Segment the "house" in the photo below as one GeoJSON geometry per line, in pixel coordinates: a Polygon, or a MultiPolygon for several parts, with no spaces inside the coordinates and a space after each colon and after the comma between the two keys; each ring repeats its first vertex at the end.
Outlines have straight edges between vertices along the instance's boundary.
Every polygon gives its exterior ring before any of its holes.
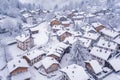
{"type": "Polygon", "coordinates": [[[31,65],[32,65],[40,61],[45,54],[46,53],[42,50],[35,49],[31,51],[26,53],[23,57],[25,59],[26,59],[27,62],[31,65]]]}
{"type": "Polygon", "coordinates": [[[85,66],[90,73],[93,74],[98,74],[103,71],[102,68],[102,67],[97,60],[92,60],[88,61],[85,61],[85,66]]]}
{"type": "Polygon", "coordinates": [[[88,39],[81,37],[79,38],[78,38],[83,44],[85,48],[91,48],[92,40],[90,39],[88,39]]]}
{"type": "Polygon", "coordinates": [[[99,40],[97,39],[101,36],[100,35],[99,33],[92,32],[94,33],[90,32],[85,32],[83,36],[85,38],[95,40],[99,40]]]}
{"type": "Polygon", "coordinates": [[[82,15],[75,15],[71,18],[74,20],[80,20],[84,18],[84,16],[82,15]]]}
{"type": "Polygon", "coordinates": [[[65,38],[70,37],[68,36],[72,36],[72,33],[69,31],[65,30],[61,30],[57,32],[58,38],[60,42],[61,40],[61,42],[65,40],[65,38]]]}
{"type": "Polygon", "coordinates": [[[111,29],[105,28],[100,31],[103,35],[104,35],[113,39],[114,38],[119,35],[119,33],[111,29]]]}
{"type": "Polygon", "coordinates": [[[98,42],[97,41],[97,46],[100,47],[107,49],[116,51],[118,48],[118,44],[114,42],[110,41],[100,38],[98,42]]]}
{"type": "Polygon", "coordinates": [[[63,27],[63,25],[56,25],[52,26],[53,33],[54,32],[56,32],[62,29],[63,27]]]}
{"type": "Polygon", "coordinates": [[[64,41],[64,43],[71,45],[75,43],[77,40],[77,38],[73,36],[69,36],[71,37],[67,37],[64,41]]]}
{"type": "Polygon", "coordinates": [[[112,68],[115,72],[119,72],[120,70],[120,59],[115,57],[113,58],[108,61],[112,68]]]}
{"type": "Polygon", "coordinates": [[[24,13],[26,14],[22,14],[23,18],[23,21],[28,24],[32,24],[30,25],[37,23],[36,20],[33,15],[29,13],[24,13]]]}
{"type": "Polygon", "coordinates": [[[30,30],[32,34],[36,34],[39,33],[39,28],[37,27],[32,27],[34,28],[30,28],[30,30]]]}
{"type": "Polygon", "coordinates": [[[71,23],[68,19],[67,21],[62,21],[61,24],[62,25],[65,27],[69,27],[71,23]]]}
{"type": "Polygon", "coordinates": [[[84,26],[80,28],[86,32],[93,31],[94,31],[96,30],[92,27],[90,26],[84,26]]]}
{"type": "Polygon", "coordinates": [[[85,71],[83,67],[80,66],[75,64],[71,64],[73,65],[70,65],[59,70],[63,73],[63,76],[64,80],[89,80],[90,79],[88,75],[85,71]]]}
{"type": "Polygon", "coordinates": [[[57,52],[56,51],[51,49],[49,52],[48,54],[47,52],[47,56],[52,57],[58,61],[59,63],[61,59],[61,55],[57,52]]]}
{"type": "Polygon", "coordinates": [[[19,58],[14,58],[14,59],[8,62],[7,64],[8,70],[10,74],[11,78],[11,80],[30,80],[31,76],[30,72],[28,70],[29,66],[27,62],[26,61],[26,60],[19,58]]]}
{"type": "Polygon", "coordinates": [[[113,72],[112,71],[112,70],[106,67],[101,66],[97,60],[90,60],[85,62],[85,67],[86,67],[88,72],[92,75],[95,80],[103,80],[103,78],[104,78],[113,72]]]}
{"type": "Polygon", "coordinates": [[[90,52],[91,55],[93,59],[97,60],[101,65],[105,65],[105,64],[108,60],[111,56],[112,58],[113,51],[101,48],[97,47],[93,47],[90,52]]]}
{"type": "Polygon", "coordinates": [[[98,33],[99,32],[103,29],[106,28],[99,22],[95,22],[93,23],[92,24],[92,25],[95,29],[98,33]]]}
{"type": "Polygon", "coordinates": [[[62,42],[60,42],[58,43],[51,48],[49,52],[52,52],[59,53],[61,58],[59,59],[61,59],[64,54],[69,52],[70,50],[69,51],[70,46],[69,45],[62,42]]]}
{"type": "Polygon", "coordinates": [[[120,49],[120,36],[118,36],[114,38],[113,41],[114,42],[118,44],[118,49],[120,49]]]}
{"type": "Polygon", "coordinates": [[[33,35],[27,35],[23,34],[21,35],[16,37],[17,43],[17,47],[23,50],[26,50],[33,47],[34,45],[34,40],[32,36],[33,35]]]}
{"type": "Polygon", "coordinates": [[[48,57],[44,58],[41,62],[44,69],[46,73],[50,73],[54,71],[58,70],[59,66],[59,62],[55,59],[51,57],[48,57]]]}
{"type": "Polygon", "coordinates": [[[51,21],[50,24],[51,28],[52,27],[56,25],[59,25],[60,24],[59,20],[55,19],[51,21]]]}

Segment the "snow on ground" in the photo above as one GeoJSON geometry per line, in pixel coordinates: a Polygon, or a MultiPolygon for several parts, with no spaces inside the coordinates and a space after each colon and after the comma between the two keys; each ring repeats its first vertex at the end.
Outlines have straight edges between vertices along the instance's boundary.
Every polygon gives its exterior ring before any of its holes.
{"type": "Polygon", "coordinates": [[[113,73],[111,74],[102,80],[120,80],[120,75],[116,74],[117,73],[113,73]]]}
{"type": "Polygon", "coordinates": [[[49,24],[46,22],[44,22],[40,24],[36,27],[39,29],[39,33],[38,34],[34,34],[33,37],[34,37],[34,41],[35,45],[40,46],[45,45],[48,41],[49,38],[48,37],[49,34],[47,30],[48,30],[49,24]]]}
{"type": "Polygon", "coordinates": [[[2,70],[6,65],[5,57],[4,53],[4,49],[2,48],[0,48],[0,70],[2,70]]]}
{"type": "Polygon", "coordinates": [[[8,80],[7,77],[9,74],[7,66],[4,70],[0,71],[0,80],[8,80]]]}
{"type": "Polygon", "coordinates": [[[17,57],[23,55],[24,52],[25,54],[25,52],[17,47],[17,44],[13,44],[15,45],[11,45],[7,46],[6,50],[9,56],[7,57],[11,59],[12,59],[17,57]]]}
{"type": "Polygon", "coordinates": [[[70,60],[71,62],[71,55],[69,54],[65,54],[62,59],[60,63],[61,63],[61,68],[65,67],[71,64],[70,60]]]}

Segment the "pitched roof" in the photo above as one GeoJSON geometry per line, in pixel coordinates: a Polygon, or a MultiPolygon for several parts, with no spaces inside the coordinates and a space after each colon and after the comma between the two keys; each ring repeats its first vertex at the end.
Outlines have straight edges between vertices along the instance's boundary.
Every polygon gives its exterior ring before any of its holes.
{"type": "Polygon", "coordinates": [[[74,64],[71,65],[63,68],[62,67],[61,71],[67,74],[70,79],[71,80],[88,80],[89,78],[89,77],[85,71],[84,68],[78,65],[74,64]]]}
{"type": "Polygon", "coordinates": [[[90,47],[90,46],[92,42],[92,40],[90,39],[88,39],[80,37],[79,39],[83,44],[85,47],[90,47]]]}
{"type": "Polygon", "coordinates": [[[99,38],[99,42],[98,40],[97,46],[110,49],[115,50],[116,50],[117,46],[117,43],[109,41],[106,40],[101,38],[100,40],[99,38]]]}
{"type": "Polygon", "coordinates": [[[25,59],[18,58],[14,58],[14,59],[10,61],[7,63],[8,69],[10,73],[20,67],[29,67],[29,66],[25,59]]]}
{"type": "Polygon", "coordinates": [[[97,60],[91,60],[89,61],[85,61],[90,64],[96,74],[97,74],[103,71],[102,68],[102,67],[98,62],[97,60]]]}
{"type": "Polygon", "coordinates": [[[120,70],[120,59],[118,58],[113,58],[108,61],[117,73],[118,70],[119,72],[120,70]]]}
{"type": "Polygon", "coordinates": [[[108,60],[108,59],[112,53],[113,52],[102,48],[97,47],[93,47],[90,53],[91,54],[104,60],[108,60]]]}
{"type": "Polygon", "coordinates": [[[87,32],[82,36],[89,39],[97,40],[99,38],[100,34],[96,33],[93,33],[87,32]]]}
{"type": "Polygon", "coordinates": [[[30,36],[28,35],[23,34],[21,35],[16,37],[16,40],[23,42],[27,40],[27,38],[28,40],[30,36]]]}
{"type": "Polygon", "coordinates": [[[42,50],[35,49],[31,51],[26,53],[25,56],[30,60],[32,60],[37,57],[46,53],[42,50]]]}
{"type": "Polygon", "coordinates": [[[59,62],[53,58],[51,57],[47,57],[45,58],[44,58],[41,62],[45,69],[48,69],[51,65],[55,64],[59,64],[59,62]]]}
{"type": "Polygon", "coordinates": [[[101,32],[106,35],[110,37],[114,38],[119,35],[119,33],[115,31],[110,29],[105,28],[100,31],[101,32]]]}

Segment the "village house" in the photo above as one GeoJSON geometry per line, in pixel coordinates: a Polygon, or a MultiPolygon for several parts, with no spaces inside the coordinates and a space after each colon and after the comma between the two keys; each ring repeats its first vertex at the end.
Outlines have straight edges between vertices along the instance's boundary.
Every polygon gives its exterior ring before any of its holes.
{"type": "Polygon", "coordinates": [[[34,17],[31,13],[26,13],[21,15],[23,16],[23,21],[28,24],[32,24],[30,25],[37,23],[35,18],[34,17]]]}
{"type": "Polygon", "coordinates": [[[82,43],[85,48],[89,50],[92,48],[92,40],[90,39],[85,38],[81,37],[79,38],[78,38],[82,43]]]}
{"type": "Polygon", "coordinates": [[[65,40],[65,38],[70,37],[68,36],[72,36],[72,33],[69,31],[65,30],[61,30],[57,32],[57,36],[59,37],[57,37],[60,42],[61,40],[61,42],[65,40]]]}
{"type": "Polygon", "coordinates": [[[32,34],[36,34],[39,33],[39,28],[37,27],[32,27],[34,28],[30,28],[30,30],[32,34]]]}
{"type": "Polygon", "coordinates": [[[71,23],[68,19],[67,21],[62,21],[61,24],[62,25],[65,27],[69,27],[71,23]]]}
{"type": "Polygon", "coordinates": [[[25,59],[26,59],[27,62],[31,65],[32,65],[38,62],[42,59],[43,56],[45,56],[45,52],[42,50],[35,49],[31,51],[26,53],[23,57],[25,59]]]}
{"type": "Polygon", "coordinates": [[[114,70],[116,72],[120,72],[120,59],[116,57],[115,57],[113,58],[112,58],[109,60],[108,61],[110,65],[110,68],[114,70]]]}
{"type": "Polygon", "coordinates": [[[93,23],[92,24],[92,25],[95,29],[98,33],[99,32],[103,29],[106,28],[99,22],[95,22],[93,23]]]}
{"type": "Polygon", "coordinates": [[[26,50],[33,47],[34,45],[34,40],[32,36],[33,35],[27,35],[23,34],[21,35],[16,37],[17,43],[17,47],[23,50],[26,50]]]}
{"type": "Polygon", "coordinates": [[[64,43],[71,45],[75,43],[76,42],[78,38],[73,36],[69,36],[71,37],[67,37],[64,41],[64,43]]]}
{"type": "Polygon", "coordinates": [[[65,53],[68,53],[70,51],[70,45],[69,44],[66,44],[64,42],[60,42],[50,48],[50,50],[49,50],[47,55],[51,56],[56,59],[57,61],[60,61],[61,59],[65,53]],[[52,54],[52,55],[51,55],[52,54]],[[53,55],[54,55],[54,56],[53,55]]]}
{"type": "Polygon", "coordinates": [[[52,27],[56,25],[59,25],[60,24],[59,20],[55,19],[51,21],[50,24],[51,28],[52,27]]]}
{"type": "Polygon", "coordinates": [[[120,50],[120,35],[119,35],[112,40],[112,41],[118,44],[118,50],[120,50]]]}
{"type": "Polygon", "coordinates": [[[58,61],[59,63],[61,59],[61,55],[57,52],[56,51],[51,49],[49,52],[48,54],[47,52],[47,56],[52,57],[58,61]]]}
{"type": "Polygon", "coordinates": [[[71,64],[73,65],[70,65],[59,70],[63,73],[63,79],[66,80],[89,80],[90,79],[88,75],[85,71],[83,67],[80,66],[75,64],[71,64]]]}
{"type": "Polygon", "coordinates": [[[111,58],[114,53],[114,51],[109,50],[97,47],[93,47],[90,52],[90,53],[92,57],[92,59],[94,59],[98,61],[101,65],[106,66],[108,65],[107,62],[109,58],[111,58]]]}
{"type": "Polygon", "coordinates": [[[85,32],[83,36],[85,38],[95,40],[95,41],[99,39],[98,38],[100,37],[100,34],[99,33],[91,32],[85,32]]]}
{"type": "Polygon", "coordinates": [[[112,38],[113,39],[119,35],[119,33],[111,29],[105,28],[101,30],[100,33],[101,33],[107,37],[111,39],[112,38]]]}
{"type": "Polygon", "coordinates": [[[52,26],[52,31],[55,32],[59,31],[59,30],[63,29],[63,25],[56,25],[52,26]]]}
{"type": "Polygon", "coordinates": [[[84,26],[80,28],[86,32],[93,31],[95,31],[95,29],[91,26],[87,25],[88,26],[84,26]]]}
{"type": "Polygon", "coordinates": [[[111,50],[116,51],[118,48],[118,44],[114,42],[106,40],[102,38],[100,38],[96,45],[99,47],[100,47],[111,50]]]}
{"type": "Polygon", "coordinates": [[[14,58],[14,59],[8,62],[7,64],[8,70],[10,74],[11,78],[11,80],[30,80],[31,76],[30,72],[28,70],[29,66],[27,62],[26,61],[26,60],[19,58],[14,58]]]}
{"type": "Polygon", "coordinates": [[[60,65],[59,67],[59,62],[55,59],[51,57],[48,57],[44,58],[41,62],[44,69],[47,74],[48,74],[59,69],[60,65]]]}
{"type": "Polygon", "coordinates": [[[112,73],[112,69],[111,71],[110,69],[106,67],[102,67],[97,60],[91,60],[89,61],[85,61],[85,65],[89,73],[93,76],[95,80],[103,80],[103,78],[104,78],[110,74],[112,73]]]}
{"type": "Polygon", "coordinates": [[[90,61],[85,61],[85,66],[89,72],[90,73],[94,75],[101,73],[103,71],[102,68],[102,67],[97,60],[88,60],[90,61]]]}

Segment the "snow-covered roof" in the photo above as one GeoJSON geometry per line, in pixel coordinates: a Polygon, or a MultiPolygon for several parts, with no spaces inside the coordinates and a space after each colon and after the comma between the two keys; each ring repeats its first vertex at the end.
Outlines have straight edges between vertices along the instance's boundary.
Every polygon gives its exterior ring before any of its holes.
{"type": "Polygon", "coordinates": [[[85,16],[88,18],[97,16],[95,15],[90,13],[85,16]]]}
{"type": "Polygon", "coordinates": [[[116,72],[119,71],[120,71],[120,59],[118,58],[113,58],[109,60],[109,62],[116,72]]]}
{"type": "Polygon", "coordinates": [[[97,33],[93,33],[87,32],[82,36],[89,39],[97,40],[100,36],[101,35],[97,33]]]}
{"type": "Polygon", "coordinates": [[[29,13],[26,13],[22,15],[23,17],[27,18],[33,16],[29,13]]]}
{"type": "Polygon", "coordinates": [[[62,67],[61,71],[67,74],[70,80],[88,80],[89,78],[89,77],[85,71],[84,68],[78,65],[74,64],[71,65],[63,68],[62,67]]]}
{"type": "Polygon", "coordinates": [[[112,53],[113,52],[102,48],[97,47],[93,47],[91,50],[90,54],[91,54],[104,60],[108,60],[109,57],[112,53]]]}
{"type": "Polygon", "coordinates": [[[34,49],[36,50],[32,50],[32,51],[26,53],[25,56],[30,60],[34,60],[32,59],[36,58],[41,55],[45,54],[46,53],[42,50],[34,49]]]}
{"type": "Polygon", "coordinates": [[[96,22],[92,23],[92,26],[95,28],[102,25],[100,22],[96,22]]]}
{"type": "Polygon", "coordinates": [[[53,58],[51,57],[48,57],[44,58],[41,62],[45,69],[48,69],[51,65],[56,64],[60,65],[59,64],[59,62],[53,58]]]}
{"type": "Polygon", "coordinates": [[[51,27],[53,28],[51,29],[60,29],[58,30],[62,29],[63,25],[55,25],[51,27]]]}
{"type": "Polygon", "coordinates": [[[29,29],[32,31],[35,31],[40,29],[38,27],[34,27],[29,29]]]}
{"type": "Polygon", "coordinates": [[[39,62],[35,63],[34,66],[36,68],[40,68],[38,67],[42,66],[42,64],[40,60],[39,62]]]}
{"type": "Polygon", "coordinates": [[[80,37],[79,39],[83,44],[85,47],[90,47],[90,46],[92,42],[92,40],[90,39],[88,39],[80,37]]]}
{"type": "Polygon", "coordinates": [[[59,30],[58,32],[57,30],[57,35],[60,36],[66,32],[68,31],[64,30],[59,30]]]}
{"type": "Polygon", "coordinates": [[[63,41],[65,42],[69,42],[69,44],[72,44],[77,41],[77,38],[72,36],[68,37],[63,41]]]}
{"type": "Polygon", "coordinates": [[[97,60],[92,60],[88,61],[85,61],[90,64],[96,74],[97,74],[103,71],[102,68],[102,67],[97,60]]]}
{"type": "Polygon", "coordinates": [[[77,15],[72,17],[74,19],[81,19],[85,17],[82,15],[77,15]]]}
{"type": "Polygon", "coordinates": [[[72,32],[73,36],[81,36],[83,34],[79,31],[74,31],[72,32]]]}
{"type": "Polygon", "coordinates": [[[108,37],[115,38],[118,34],[119,36],[119,33],[115,31],[110,29],[105,28],[100,31],[101,32],[105,35],[110,36],[108,37]]]}
{"type": "Polygon", "coordinates": [[[32,77],[31,76],[31,75],[29,71],[25,72],[24,72],[17,75],[12,76],[11,79],[12,80],[24,80],[32,77]]]}
{"type": "Polygon", "coordinates": [[[60,23],[65,24],[70,24],[70,21],[68,19],[67,21],[63,21],[60,23]]]}
{"type": "Polygon", "coordinates": [[[89,26],[85,26],[80,28],[87,32],[92,30],[95,31],[95,29],[93,27],[89,26]]]}
{"type": "Polygon", "coordinates": [[[101,38],[101,40],[100,38],[97,44],[97,46],[110,49],[115,50],[117,49],[117,43],[109,41],[106,40],[101,38]]]}
{"type": "Polygon", "coordinates": [[[65,49],[70,46],[62,42],[60,42],[56,44],[55,47],[57,48],[61,48],[65,49]]]}
{"type": "Polygon", "coordinates": [[[30,36],[28,35],[23,34],[21,35],[16,37],[16,40],[23,42],[27,40],[27,38],[28,40],[30,36]]]}
{"type": "Polygon", "coordinates": [[[54,50],[51,49],[49,52],[48,54],[47,52],[48,57],[50,55],[55,55],[59,57],[61,57],[61,55],[54,50]]]}
{"type": "Polygon", "coordinates": [[[20,67],[29,67],[29,66],[25,59],[18,58],[14,58],[14,59],[8,62],[7,65],[9,72],[10,73],[16,69],[20,67]]]}
{"type": "Polygon", "coordinates": [[[120,44],[120,36],[118,36],[114,39],[112,40],[118,44],[120,44]]]}

